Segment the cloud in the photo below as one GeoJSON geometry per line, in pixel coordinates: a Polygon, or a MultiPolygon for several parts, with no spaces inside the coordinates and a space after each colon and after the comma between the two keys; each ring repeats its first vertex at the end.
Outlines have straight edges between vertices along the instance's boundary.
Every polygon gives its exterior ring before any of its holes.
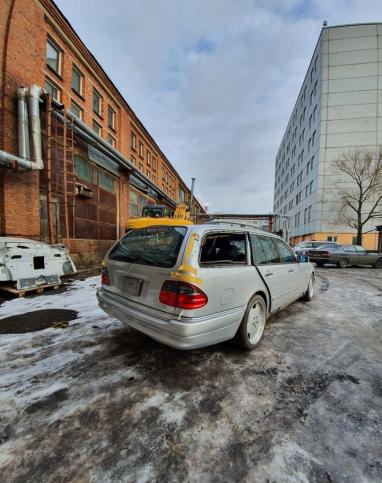
{"type": "Polygon", "coordinates": [[[189,185],[190,177],[196,177],[196,192],[211,211],[256,213],[272,211],[273,199],[274,159],[305,74],[324,20],[328,20],[328,25],[372,21],[382,19],[382,3],[378,0],[257,0],[195,0],[191,2],[184,0],[114,0],[110,2],[99,0],[58,0],[58,4],[84,42],[96,57],[167,156],[189,185]]]}

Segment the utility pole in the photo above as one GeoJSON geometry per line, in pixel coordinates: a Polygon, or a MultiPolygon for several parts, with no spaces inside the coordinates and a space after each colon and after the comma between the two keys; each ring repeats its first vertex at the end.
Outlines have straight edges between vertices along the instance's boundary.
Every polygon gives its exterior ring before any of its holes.
{"type": "Polygon", "coordinates": [[[192,213],[192,207],[193,197],[195,181],[195,178],[191,178],[192,182],[191,184],[191,188],[190,201],[189,206],[190,216],[192,213]]]}

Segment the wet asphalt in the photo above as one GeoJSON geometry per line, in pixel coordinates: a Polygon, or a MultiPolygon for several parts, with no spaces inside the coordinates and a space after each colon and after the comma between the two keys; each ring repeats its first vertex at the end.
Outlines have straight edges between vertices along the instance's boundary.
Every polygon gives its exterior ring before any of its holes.
{"type": "MultiPolygon", "coordinates": [[[[339,482],[382,481],[382,270],[363,268],[325,268],[317,269],[316,296],[312,302],[296,302],[268,320],[264,338],[256,350],[245,353],[230,342],[186,353],[170,349],[119,323],[91,316],[86,325],[77,320],[74,305],[72,317],[64,316],[66,324],[54,326],[63,314],[45,318],[41,329],[32,333],[0,334],[4,350],[0,365],[0,390],[5,394],[0,405],[0,480],[10,482],[110,481],[233,482],[339,482]]],[[[42,296],[39,310],[56,308],[45,307],[42,296]]]]}

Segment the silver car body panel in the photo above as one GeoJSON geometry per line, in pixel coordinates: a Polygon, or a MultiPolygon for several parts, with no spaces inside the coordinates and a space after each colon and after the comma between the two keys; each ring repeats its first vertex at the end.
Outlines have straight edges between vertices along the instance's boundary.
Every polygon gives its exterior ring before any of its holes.
{"type": "Polygon", "coordinates": [[[251,263],[251,255],[249,233],[277,237],[252,227],[218,223],[218,224],[191,225],[187,227],[187,232],[180,249],[177,261],[173,268],[166,268],[121,262],[109,259],[108,254],[105,260],[109,271],[110,285],[103,285],[97,294],[100,307],[107,313],[159,341],[176,348],[189,349],[205,346],[233,338],[239,327],[249,301],[254,294],[259,293],[266,299],[268,314],[273,313],[297,299],[306,292],[310,278],[314,270],[310,263],[281,263],[269,265],[256,266],[251,263]],[[221,233],[246,234],[247,260],[241,264],[203,266],[199,260],[202,241],[206,235],[215,232],[221,233]],[[160,303],[159,294],[165,280],[179,280],[188,282],[200,288],[208,296],[208,302],[204,307],[194,310],[179,309],[160,303]],[[142,284],[139,293],[130,289],[130,281],[135,278],[142,284]]]}

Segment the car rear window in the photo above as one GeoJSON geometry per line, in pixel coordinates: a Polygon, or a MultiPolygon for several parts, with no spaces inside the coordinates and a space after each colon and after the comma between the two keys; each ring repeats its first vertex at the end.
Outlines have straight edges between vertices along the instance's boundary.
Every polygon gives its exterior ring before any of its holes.
{"type": "Polygon", "coordinates": [[[130,230],[115,246],[109,254],[109,259],[114,260],[145,265],[149,265],[169,268],[174,266],[176,262],[182,242],[187,231],[187,227],[157,226],[130,230]]]}
{"type": "Polygon", "coordinates": [[[246,238],[245,234],[235,233],[210,233],[203,238],[200,257],[200,265],[202,266],[222,264],[241,264],[246,263],[247,259],[246,242],[246,238]]]}

